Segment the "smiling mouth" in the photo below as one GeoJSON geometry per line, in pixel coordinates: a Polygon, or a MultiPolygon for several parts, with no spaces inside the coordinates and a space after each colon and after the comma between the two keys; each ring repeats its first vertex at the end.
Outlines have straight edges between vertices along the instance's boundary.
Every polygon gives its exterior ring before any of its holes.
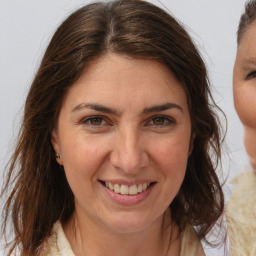
{"type": "Polygon", "coordinates": [[[151,182],[146,183],[129,185],[121,184],[114,184],[110,182],[102,182],[103,185],[110,190],[116,193],[116,194],[129,195],[136,195],[145,191],[152,185],[156,182],[149,183],[151,182]]]}

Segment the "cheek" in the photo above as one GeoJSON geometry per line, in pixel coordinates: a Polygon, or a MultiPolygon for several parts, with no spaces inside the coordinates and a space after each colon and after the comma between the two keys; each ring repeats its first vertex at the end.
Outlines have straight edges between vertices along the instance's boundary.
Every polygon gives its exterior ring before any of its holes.
{"type": "Polygon", "coordinates": [[[155,148],[155,157],[154,157],[160,166],[162,166],[162,169],[166,176],[183,176],[185,172],[187,163],[189,147],[189,139],[187,138],[188,139],[183,139],[167,140],[163,143],[159,144],[157,148],[155,148]]]}
{"type": "Polygon", "coordinates": [[[63,144],[63,164],[66,176],[70,187],[73,192],[75,197],[78,202],[91,202],[89,201],[96,196],[92,192],[98,184],[97,180],[98,178],[99,170],[104,167],[104,162],[106,158],[106,150],[103,146],[99,147],[99,143],[93,143],[88,139],[79,136],[75,138],[68,137],[71,138],[63,144]]]}
{"type": "Polygon", "coordinates": [[[248,127],[245,126],[244,129],[245,129],[244,138],[244,142],[246,150],[250,158],[252,166],[256,171],[256,128],[252,129],[248,127]]]}
{"type": "Polygon", "coordinates": [[[67,174],[71,176],[82,176],[86,177],[90,176],[92,180],[100,166],[104,160],[107,153],[102,145],[106,145],[106,143],[94,143],[89,138],[85,138],[82,136],[77,136],[73,138],[71,136],[63,145],[63,162],[64,168],[67,174]]]}
{"type": "MultiPolygon", "coordinates": [[[[158,167],[160,167],[161,176],[163,180],[162,191],[163,195],[162,199],[165,203],[165,205],[170,205],[174,198],[178,193],[183,182],[186,171],[188,155],[188,145],[182,145],[177,142],[168,144],[157,151],[158,155],[158,167]]],[[[160,196],[159,199],[160,201],[160,196]]]]}
{"type": "Polygon", "coordinates": [[[247,126],[256,129],[256,85],[244,84],[239,84],[241,85],[237,85],[237,87],[234,91],[234,101],[236,110],[242,123],[247,126]]]}

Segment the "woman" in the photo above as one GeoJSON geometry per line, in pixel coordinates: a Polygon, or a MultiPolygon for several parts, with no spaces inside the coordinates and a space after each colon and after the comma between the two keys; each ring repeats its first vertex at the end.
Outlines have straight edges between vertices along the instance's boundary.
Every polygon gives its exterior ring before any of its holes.
{"type": "Polygon", "coordinates": [[[204,239],[223,212],[223,193],[215,171],[221,154],[219,123],[214,111],[216,106],[211,96],[205,65],[191,39],[182,26],[168,14],[154,5],[138,0],[123,0],[104,3],[96,3],[82,7],[63,22],[51,40],[27,97],[23,124],[16,150],[9,167],[9,177],[6,183],[5,192],[13,181],[14,187],[5,206],[5,225],[10,213],[14,225],[15,235],[9,255],[19,247],[22,255],[204,255],[200,240],[204,239]]]}
{"type": "MultiPolygon", "coordinates": [[[[256,74],[256,48],[255,44],[256,40],[256,0],[246,2],[245,11],[241,16],[237,34],[237,42],[238,44],[233,76],[233,88],[235,108],[244,127],[244,144],[249,157],[252,168],[256,171],[256,84],[255,80],[256,74]]],[[[232,255],[252,255],[256,255],[256,180],[256,174],[250,168],[235,178],[233,182],[236,186],[235,190],[227,206],[227,215],[229,235],[232,255]]]]}
{"type": "Polygon", "coordinates": [[[250,161],[252,168],[256,171],[256,100],[256,90],[254,84],[255,72],[254,63],[254,59],[256,48],[254,45],[255,39],[256,2],[256,1],[249,1],[246,5],[244,14],[241,16],[237,34],[237,40],[238,46],[236,59],[234,67],[234,74],[233,78],[234,88],[234,99],[235,107],[240,119],[244,126],[245,131],[244,138],[245,147],[247,151],[250,161]]]}

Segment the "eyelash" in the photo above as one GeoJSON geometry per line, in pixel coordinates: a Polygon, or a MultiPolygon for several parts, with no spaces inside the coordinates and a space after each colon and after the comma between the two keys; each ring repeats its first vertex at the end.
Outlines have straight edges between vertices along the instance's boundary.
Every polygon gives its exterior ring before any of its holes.
{"type": "Polygon", "coordinates": [[[172,118],[165,116],[158,115],[151,117],[146,124],[150,126],[160,127],[164,127],[169,126],[177,123],[176,122],[173,118],[172,118]],[[156,122],[158,118],[159,121],[159,119],[163,121],[163,123],[161,124],[157,124],[151,122],[154,122],[154,119],[156,122]],[[151,123],[153,124],[150,124],[151,123]]]}
{"type": "Polygon", "coordinates": [[[101,116],[91,116],[89,117],[88,117],[82,120],[81,121],[80,123],[82,124],[91,126],[95,127],[99,126],[98,127],[105,125],[107,125],[111,126],[111,122],[106,119],[105,117],[101,116]],[[100,119],[100,124],[92,124],[92,122],[96,120],[97,118],[99,122],[100,119]],[[102,122],[105,122],[103,125],[102,122]]]}
{"type": "Polygon", "coordinates": [[[254,71],[250,72],[247,76],[246,74],[246,80],[247,80],[251,79],[256,78],[256,71],[254,71]]]}

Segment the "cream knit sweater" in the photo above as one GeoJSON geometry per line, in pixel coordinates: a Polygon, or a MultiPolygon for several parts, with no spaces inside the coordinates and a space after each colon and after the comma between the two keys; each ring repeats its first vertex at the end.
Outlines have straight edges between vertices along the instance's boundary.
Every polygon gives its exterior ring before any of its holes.
{"type": "Polygon", "coordinates": [[[228,228],[228,232],[230,243],[230,248],[231,256],[256,256],[256,173],[251,170],[250,171],[248,167],[247,170],[236,177],[232,182],[236,187],[227,205],[226,214],[228,228]]]}
{"type": "MultiPolygon", "coordinates": [[[[54,225],[51,237],[48,239],[46,248],[44,249],[48,249],[41,255],[46,256],[75,256],[67,239],[64,233],[61,223],[58,220],[54,225]]],[[[187,225],[185,229],[181,234],[181,252],[180,256],[203,256],[205,255],[201,244],[199,240],[196,235],[195,231],[193,227],[189,225],[187,225]]]]}

